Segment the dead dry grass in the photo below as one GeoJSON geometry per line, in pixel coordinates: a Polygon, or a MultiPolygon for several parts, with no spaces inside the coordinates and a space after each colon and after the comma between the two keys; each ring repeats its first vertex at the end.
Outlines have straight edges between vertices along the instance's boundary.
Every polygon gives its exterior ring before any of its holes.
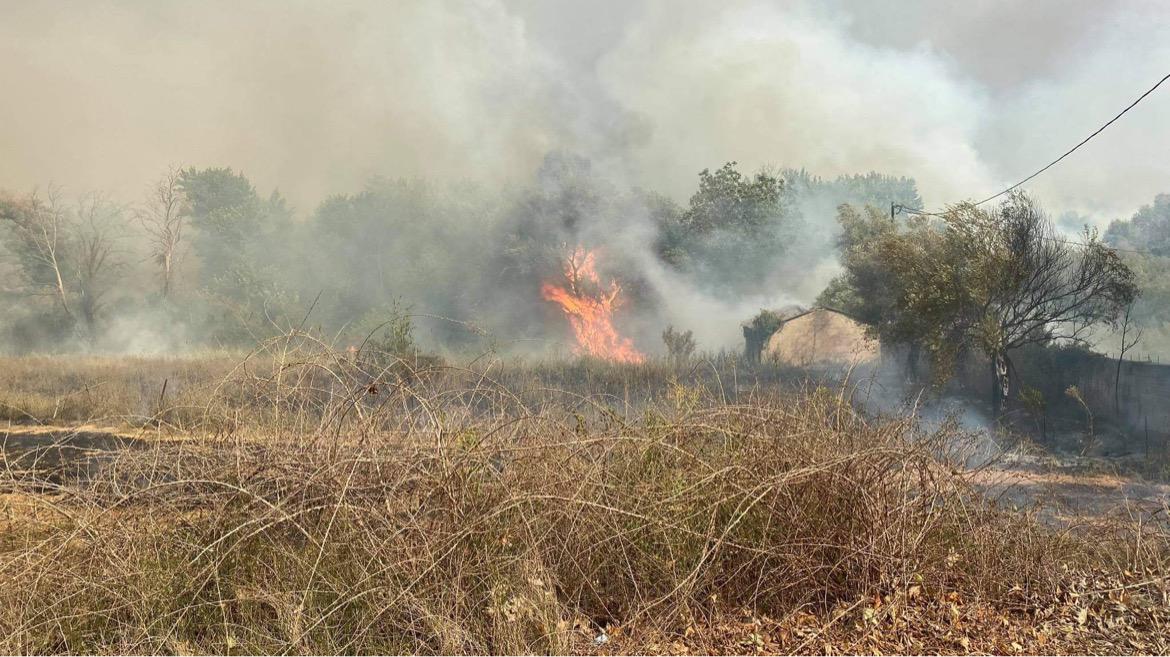
{"type": "Polygon", "coordinates": [[[10,467],[0,477],[6,523],[0,548],[0,652],[27,653],[353,653],[790,652],[1167,651],[1167,540],[1158,526],[1101,525],[1092,534],[1062,529],[998,507],[972,488],[961,467],[966,439],[953,425],[926,432],[908,417],[871,420],[856,412],[842,389],[812,386],[793,392],[665,371],[651,383],[652,370],[599,367],[590,374],[602,395],[548,385],[565,371],[486,364],[467,368],[371,355],[348,359],[307,336],[294,335],[267,345],[213,386],[193,441],[152,441],[146,448],[109,453],[86,477],[55,482],[34,468],[10,467]],[[653,385],[656,394],[621,393],[653,385]]]}
{"type": "Polygon", "coordinates": [[[0,422],[24,425],[91,423],[102,426],[139,426],[151,420],[166,420],[178,425],[192,425],[200,419],[213,388],[240,360],[240,354],[209,352],[179,357],[96,356],[0,356],[0,379],[5,383],[0,388],[0,422]]]}

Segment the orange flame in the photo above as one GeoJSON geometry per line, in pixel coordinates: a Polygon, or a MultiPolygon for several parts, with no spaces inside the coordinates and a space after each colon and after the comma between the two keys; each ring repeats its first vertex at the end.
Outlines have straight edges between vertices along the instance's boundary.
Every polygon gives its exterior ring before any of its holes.
{"type": "Polygon", "coordinates": [[[624,363],[639,363],[644,361],[645,356],[633,347],[631,340],[619,334],[612,323],[613,313],[622,303],[620,296],[621,288],[617,281],[611,281],[608,287],[603,286],[595,268],[595,253],[577,246],[568,257],[564,267],[564,273],[568,283],[567,288],[548,283],[542,284],[541,293],[543,298],[558,304],[567,316],[577,341],[576,353],[624,363]],[[596,293],[586,292],[585,287],[591,287],[596,293]]]}

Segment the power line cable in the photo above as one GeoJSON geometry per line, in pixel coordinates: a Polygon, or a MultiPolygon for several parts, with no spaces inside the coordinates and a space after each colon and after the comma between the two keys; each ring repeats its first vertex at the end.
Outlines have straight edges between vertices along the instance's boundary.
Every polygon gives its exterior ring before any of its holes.
{"type": "MultiPolygon", "coordinates": [[[[891,205],[891,220],[895,214],[903,213],[921,216],[943,217],[947,214],[943,212],[929,212],[916,210],[896,203],[891,205]]],[[[1157,253],[1151,250],[1135,249],[1124,248],[1110,245],[1108,248],[1115,251],[1149,255],[1157,257],[1170,257],[1166,254],[1161,253],[1157,253]]],[[[1055,237],[1040,237],[1042,239],[1070,245],[1081,246],[1088,246],[1084,243],[1055,237]]]]}
{"type": "MultiPolygon", "coordinates": [[[[1132,109],[1164,83],[1170,79],[1170,73],[1168,73],[1116,115],[1092,133],[1054,160],[1022,180],[1001,191],[971,205],[981,205],[1013,191],[1040,175],[1060,162],[1094,138],[1132,109]]],[[[897,203],[891,203],[891,217],[901,212],[923,216],[943,217],[945,213],[941,212],[931,212],[913,209],[897,203]]],[[[1113,250],[1156,255],[1150,251],[1130,249],[1115,248],[1113,250]]],[[[1084,246],[1085,244],[1052,238],[1057,241],[1084,246]]]]}
{"type": "Polygon", "coordinates": [[[1046,171],[1070,155],[1106,129],[1143,100],[1170,78],[1170,72],[1149,89],[1119,113],[1087,137],[1060,156],[1039,170],[1012,186],[1002,191],[974,204],[977,206],[999,197],[1010,192],[1028,182],[1046,171]]]}

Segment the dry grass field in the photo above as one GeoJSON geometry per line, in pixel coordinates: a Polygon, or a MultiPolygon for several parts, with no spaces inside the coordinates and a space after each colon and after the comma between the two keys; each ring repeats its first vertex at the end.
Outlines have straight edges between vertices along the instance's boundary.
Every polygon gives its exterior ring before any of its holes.
{"type": "Polygon", "coordinates": [[[1170,652],[1170,553],[1164,509],[1054,516],[990,489],[987,469],[967,469],[971,437],[953,422],[927,426],[908,416],[877,417],[858,412],[848,385],[809,381],[795,372],[742,367],[726,357],[693,364],[522,363],[484,358],[468,365],[335,351],[307,336],[290,334],[251,353],[164,359],[28,357],[0,359],[0,405],[7,423],[0,486],[0,653],[485,653],[1170,652]]]}

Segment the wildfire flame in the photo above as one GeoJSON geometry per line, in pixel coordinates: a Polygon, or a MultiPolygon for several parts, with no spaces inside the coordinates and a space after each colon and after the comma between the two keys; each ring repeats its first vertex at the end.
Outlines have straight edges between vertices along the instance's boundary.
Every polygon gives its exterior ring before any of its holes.
{"type": "Polygon", "coordinates": [[[567,258],[564,267],[564,274],[567,281],[566,287],[546,283],[542,284],[541,293],[543,298],[558,304],[567,316],[577,342],[576,353],[618,362],[639,363],[644,361],[645,356],[634,348],[630,339],[620,335],[612,324],[613,313],[622,303],[620,286],[617,281],[610,281],[608,287],[603,286],[595,268],[595,253],[577,246],[567,258]]]}

